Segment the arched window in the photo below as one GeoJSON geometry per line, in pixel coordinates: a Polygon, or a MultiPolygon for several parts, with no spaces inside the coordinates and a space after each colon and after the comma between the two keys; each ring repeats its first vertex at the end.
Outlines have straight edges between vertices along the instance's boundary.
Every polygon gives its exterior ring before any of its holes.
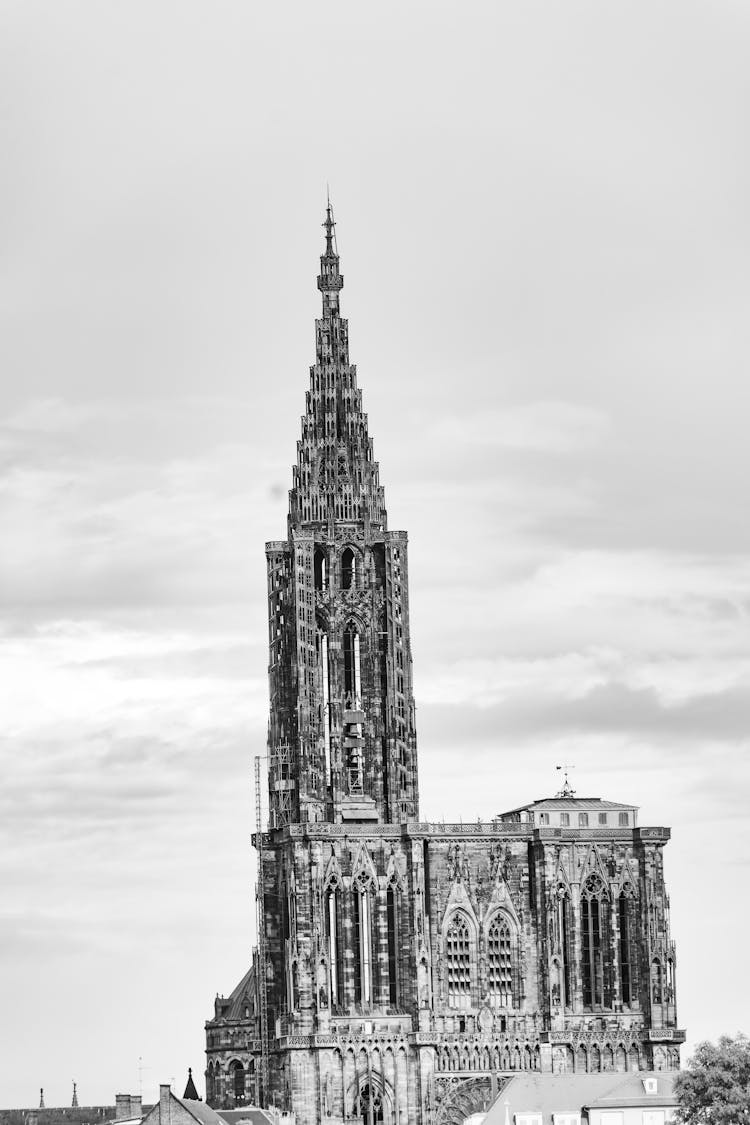
{"type": "Polygon", "coordinates": [[[395,1007],[398,1003],[399,967],[399,917],[398,904],[399,894],[396,886],[392,884],[388,887],[386,899],[388,934],[388,975],[390,1004],[395,1007]]]}
{"type": "Polygon", "coordinates": [[[356,556],[354,551],[350,548],[346,548],[342,554],[341,559],[341,585],[342,589],[354,589],[357,585],[357,575],[356,556]]]}
{"type": "Polygon", "coordinates": [[[468,920],[460,910],[453,915],[445,935],[445,956],[448,1002],[451,1007],[468,1008],[471,1004],[471,980],[472,976],[470,931],[468,920]]]}
{"type": "Polygon", "coordinates": [[[331,732],[330,668],[328,635],[318,619],[318,630],[316,634],[316,644],[318,655],[320,694],[322,705],[322,713],[324,748],[326,785],[331,783],[331,756],[330,752],[331,732]]]}
{"type": "Polygon", "coordinates": [[[358,1113],[369,1125],[379,1125],[383,1120],[383,1112],[382,1097],[379,1091],[368,1083],[362,1087],[359,1095],[357,1107],[358,1113]]]}
{"type": "Polygon", "coordinates": [[[487,936],[487,956],[488,986],[491,997],[495,1004],[504,1008],[513,1007],[513,954],[511,929],[508,921],[500,915],[494,919],[489,928],[487,936]]]}
{"type": "Polygon", "coordinates": [[[563,1007],[572,1005],[572,968],[573,964],[572,929],[572,912],[569,892],[566,886],[562,884],[558,888],[558,924],[561,955],[562,959],[561,990],[560,1002],[563,1007]]]}
{"type": "Polygon", "coordinates": [[[328,584],[327,563],[326,552],[321,548],[316,548],[314,555],[314,585],[316,590],[322,591],[326,589],[328,584]]]}
{"type": "Polygon", "coordinates": [[[663,1001],[663,990],[662,969],[660,961],[656,958],[652,961],[651,968],[651,994],[652,1002],[660,1005],[663,1001]]]}
{"type": "Polygon", "coordinates": [[[354,959],[354,988],[356,1001],[367,1006],[372,1002],[372,931],[371,888],[369,882],[363,879],[353,881],[352,890],[352,936],[354,959]]]}
{"type": "Polygon", "coordinates": [[[586,1009],[609,1006],[608,953],[608,917],[609,903],[605,887],[600,877],[593,873],[584,884],[581,896],[581,919],[582,959],[581,972],[583,988],[583,1004],[586,1009]]]}
{"type": "Polygon", "coordinates": [[[360,642],[359,633],[354,625],[350,623],[344,631],[344,670],[345,702],[347,706],[353,709],[359,709],[361,698],[360,642]]]}
{"type": "Polygon", "coordinates": [[[618,900],[618,929],[621,999],[623,1004],[630,1006],[637,999],[637,983],[635,977],[637,963],[635,902],[632,887],[628,884],[621,893],[618,900]]]}
{"type": "Polygon", "coordinates": [[[243,1065],[239,1060],[235,1060],[231,1065],[232,1091],[235,1102],[244,1100],[245,1094],[245,1073],[243,1065]]]}
{"type": "Polygon", "coordinates": [[[343,1005],[343,950],[341,940],[340,896],[336,884],[331,884],[326,893],[326,913],[331,989],[331,999],[332,1005],[343,1005]]]}

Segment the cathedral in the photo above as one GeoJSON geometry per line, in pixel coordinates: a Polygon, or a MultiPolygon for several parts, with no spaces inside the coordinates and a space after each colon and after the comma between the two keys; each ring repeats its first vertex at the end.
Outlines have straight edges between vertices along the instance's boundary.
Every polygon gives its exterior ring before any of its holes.
{"type": "Polygon", "coordinates": [[[486,1105],[516,1072],[565,1073],[676,1069],[685,1033],[676,1026],[675,962],[662,860],[670,829],[640,826],[634,805],[577,796],[566,783],[558,794],[500,814],[488,823],[425,823],[419,819],[418,765],[410,635],[407,533],[389,529],[384,496],[354,365],[349,362],[348,323],[340,314],[341,277],[332,211],[328,205],[318,285],[323,303],[289,499],[286,539],[267,543],[270,716],[267,755],[268,817],[252,838],[258,856],[258,941],[247,973],[228,997],[216,997],[214,1015],[206,1024],[206,1099],[212,1107],[274,1106],[301,1125],[337,1125],[361,1117],[371,1125],[458,1125],[486,1105]]]}

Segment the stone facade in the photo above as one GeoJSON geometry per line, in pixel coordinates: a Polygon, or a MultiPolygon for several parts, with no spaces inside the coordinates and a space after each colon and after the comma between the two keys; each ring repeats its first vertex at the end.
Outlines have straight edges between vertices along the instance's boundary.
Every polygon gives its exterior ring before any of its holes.
{"type": "Polygon", "coordinates": [[[293,477],[286,540],[267,543],[270,711],[268,755],[269,824],[254,840],[259,856],[263,933],[253,967],[227,1000],[217,997],[214,1018],[207,1023],[207,1099],[217,1107],[258,1100],[294,1114],[298,1125],[336,1125],[354,1117],[410,1125],[464,1120],[516,1072],[569,1073],[677,1068],[684,1034],[676,1028],[675,961],[661,859],[669,830],[638,827],[635,807],[563,793],[474,825],[420,823],[409,617],[407,535],[388,530],[384,497],[338,301],[342,284],[330,207],[319,279],[324,315],[316,323],[316,351],[293,477]]]}

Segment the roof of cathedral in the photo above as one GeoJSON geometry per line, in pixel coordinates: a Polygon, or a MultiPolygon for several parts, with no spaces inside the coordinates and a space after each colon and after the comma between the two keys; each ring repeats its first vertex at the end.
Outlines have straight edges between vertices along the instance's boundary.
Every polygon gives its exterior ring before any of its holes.
{"type": "Polygon", "coordinates": [[[553,1074],[527,1073],[514,1076],[502,1090],[488,1111],[483,1125],[505,1125],[518,1114],[541,1114],[543,1125],[553,1125],[553,1114],[579,1114],[583,1107],[609,1108],[630,1105],[670,1106],[676,1104],[673,1091],[674,1073],[633,1072],[627,1075],[612,1071],[598,1074],[553,1074]],[[654,1093],[646,1094],[644,1080],[657,1078],[654,1093]]]}
{"type": "Polygon", "coordinates": [[[238,1020],[247,1018],[244,1011],[245,1003],[248,998],[254,1002],[255,993],[254,974],[255,970],[253,965],[235,987],[228,997],[217,997],[215,1004],[215,1019],[238,1020]]]}

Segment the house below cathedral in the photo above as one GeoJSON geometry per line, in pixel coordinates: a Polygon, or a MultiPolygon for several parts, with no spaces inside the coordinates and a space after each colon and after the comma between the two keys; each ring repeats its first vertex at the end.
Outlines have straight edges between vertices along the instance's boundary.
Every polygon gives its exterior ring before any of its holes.
{"type": "Polygon", "coordinates": [[[354,366],[349,363],[347,322],[338,315],[342,282],[330,205],[318,285],[323,304],[290,497],[287,539],[267,543],[270,712],[268,752],[268,826],[253,837],[259,860],[259,941],[250,970],[228,998],[218,998],[207,1025],[207,1102],[213,1106],[272,1105],[295,1116],[297,1125],[339,1125],[352,1118],[397,1125],[458,1124],[487,1106],[515,1073],[582,1074],[676,1069],[684,1033],[676,1027],[675,958],[662,865],[669,829],[639,826],[634,805],[576,797],[566,784],[558,795],[471,825],[420,822],[410,633],[407,535],[388,528],[385,501],[354,366]]]}

